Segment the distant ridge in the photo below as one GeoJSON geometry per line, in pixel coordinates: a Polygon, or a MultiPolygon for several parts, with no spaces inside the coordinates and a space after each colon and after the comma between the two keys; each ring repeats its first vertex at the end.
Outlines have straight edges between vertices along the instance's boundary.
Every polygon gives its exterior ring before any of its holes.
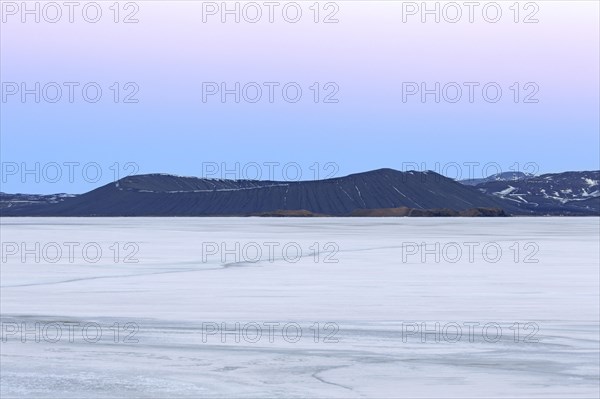
{"type": "Polygon", "coordinates": [[[572,171],[568,172],[556,173],[535,176],[527,175],[517,179],[492,179],[474,186],[483,193],[495,196],[516,205],[524,212],[532,212],[536,214],[565,215],[600,215],[600,171],[572,171]]]}
{"type": "Polygon", "coordinates": [[[515,181],[535,177],[535,175],[527,173],[521,172],[505,172],[496,174],[489,176],[485,178],[479,178],[460,180],[460,183],[468,185],[476,185],[484,183],[500,181],[515,181]]]}
{"type": "Polygon", "coordinates": [[[516,215],[598,215],[600,211],[599,171],[589,172],[570,172],[533,177],[524,175],[515,180],[492,178],[474,186],[463,184],[431,171],[420,172],[414,171],[403,172],[391,169],[380,169],[324,180],[299,182],[209,179],[158,174],[133,175],[78,196],[59,195],[41,196],[21,194],[0,194],[0,215],[5,216],[370,216],[491,216],[516,215]]]}

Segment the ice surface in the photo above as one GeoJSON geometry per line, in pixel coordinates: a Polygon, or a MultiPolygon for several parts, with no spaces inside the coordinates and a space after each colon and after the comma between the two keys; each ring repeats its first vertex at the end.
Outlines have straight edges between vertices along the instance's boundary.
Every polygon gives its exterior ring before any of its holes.
{"type": "Polygon", "coordinates": [[[4,258],[0,270],[3,341],[1,345],[1,397],[360,397],[599,397],[599,311],[600,218],[303,218],[3,218],[0,227],[4,258]],[[7,254],[7,242],[34,248],[35,243],[96,242],[104,252],[98,264],[83,260],[80,249],[71,264],[65,255],[56,264],[7,254]],[[276,250],[274,258],[254,263],[230,256],[223,261],[219,254],[203,258],[203,242],[226,243],[229,249],[253,243],[297,243],[305,255],[294,264],[276,250]],[[11,326],[56,323],[98,323],[104,335],[97,343],[63,337],[56,344],[30,335],[25,343],[6,330],[11,326]],[[420,326],[423,321],[431,329],[436,324],[479,322],[473,343],[464,335],[460,342],[435,341],[435,336],[406,335],[408,326],[420,326]],[[208,324],[220,326],[224,321],[230,327],[275,322],[273,343],[266,336],[254,343],[244,338],[235,343],[236,334],[203,335],[208,324]],[[465,253],[456,263],[450,263],[452,244],[479,243],[472,262],[465,253]],[[140,328],[133,342],[124,342],[124,330],[115,344],[111,325],[133,323],[140,328]],[[437,263],[432,255],[406,255],[422,243],[450,250],[437,263]],[[481,325],[498,322],[503,332],[497,343],[481,339],[481,325]],[[304,334],[297,343],[282,339],[282,325],[296,322],[304,334]],[[517,323],[539,326],[532,342],[523,342],[530,331],[522,331],[517,343],[510,327],[517,323]],[[480,247],[491,242],[502,248],[502,255],[496,264],[484,258],[480,247]],[[137,244],[139,263],[124,263],[124,242],[137,244]],[[333,343],[324,340],[333,330],[324,331],[323,326],[338,326],[333,343]],[[116,242],[122,247],[117,264],[109,247],[116,242]],[[315,343],[314,323],[319,323],[320,335],[315,343]],[[337,263],[324,262],[329,254],[337,263]]]}

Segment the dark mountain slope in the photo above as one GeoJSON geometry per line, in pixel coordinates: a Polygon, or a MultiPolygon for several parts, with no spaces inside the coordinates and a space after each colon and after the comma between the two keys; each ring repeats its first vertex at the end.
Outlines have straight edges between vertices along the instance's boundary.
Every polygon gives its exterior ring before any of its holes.
{"type": "Polygon", "coordinates": [[[510,202],[485,194],[472,187],[466,186],[433,172],[401,172],[390,169],[381,169],[339,178],[317,181],[291,182],[204,179],[157,174],[130,176],[82,195],[53,204],[33,205],[12,210],[8,208],[2,209],[3,216],[23,216],[27,215],[50,216],[212,216],[244,215],[284,210],[303,210],[326,215],[347,215],[358,209],[372,209],[405,207],[417,209],[445,208],[459,211],[474,208],[503,208],[508,214],[519,209],[510,202]]]}

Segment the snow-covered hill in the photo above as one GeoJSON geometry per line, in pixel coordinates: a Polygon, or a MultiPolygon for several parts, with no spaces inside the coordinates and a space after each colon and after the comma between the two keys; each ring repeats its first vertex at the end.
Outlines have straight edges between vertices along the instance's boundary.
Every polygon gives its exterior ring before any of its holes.
{"type": "Polygon", "coordinates": [[[529,209],[539,213],[560,214],[576,214],[582,212],[600,212],[600,171],[585,171],[581,172],[569,172],[550,174],[532,177],[531,176],[514,180],[491,180],[474,186],[486,194],[490,194],[509,201],[524,209],[529,209]]]}

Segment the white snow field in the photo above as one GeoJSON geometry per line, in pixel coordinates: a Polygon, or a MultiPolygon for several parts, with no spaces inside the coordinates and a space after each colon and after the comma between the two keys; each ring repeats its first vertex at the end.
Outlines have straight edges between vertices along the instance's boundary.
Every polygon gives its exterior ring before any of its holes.
{"type": "Polygon", "coordinates": [[[600,218],[23,218],[1,219],[2,262],[0,271],[2,336],[0,364],[2,398],[22,397],[85,398],[261,397],[528,398],[599,398],[600,218]]]}

